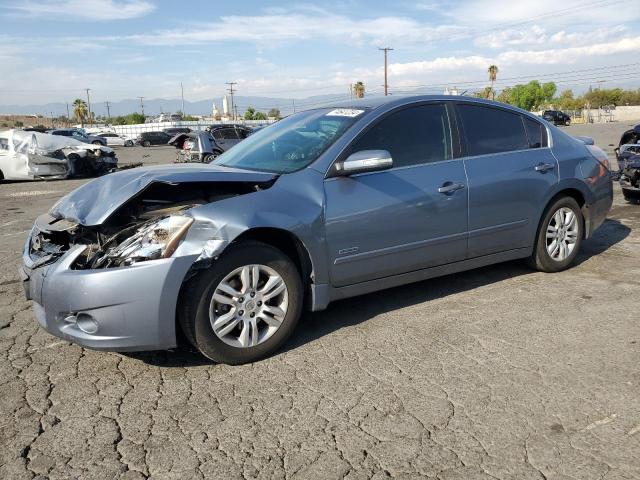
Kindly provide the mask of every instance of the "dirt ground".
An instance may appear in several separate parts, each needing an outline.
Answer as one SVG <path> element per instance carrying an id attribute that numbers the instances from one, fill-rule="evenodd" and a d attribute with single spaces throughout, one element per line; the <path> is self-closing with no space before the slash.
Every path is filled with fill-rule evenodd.
<path id="1" fill-rule="evenodd" d="M 516 261 L 440 278 L 336 303 L 323 313 L 305 314 L 297 332 L 283 351 L 265 361 L 238 367 L 216 365 L 189 351 L 154 352 L 128 355 L 90 351 L 53 337 L 38 327 L 17 275 L 22 245 L 35 217 L 85 180 L 0 184 L 0 478 L 231 478 L 362 479 L 366 478 L 515 479 L 640 479 L 640 330 L 638 300 L 640 281 L 640 206 L 624 203 L 618 187 L 609 219 L 584 246 L 575 268 L 559 274 L 534 273 Z M 611 152 L 627 124 L 569 126 L 569 133 L 592 136 Z M 141 148 L 119 149 L 120 162 L 169 163 L 175 151 L 165 147 Z"/>

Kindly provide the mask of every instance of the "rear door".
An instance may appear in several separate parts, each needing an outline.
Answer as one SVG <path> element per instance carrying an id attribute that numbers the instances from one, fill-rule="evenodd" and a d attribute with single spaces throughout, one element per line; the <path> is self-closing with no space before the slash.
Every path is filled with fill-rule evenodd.
<path id="1" fill-rule="evenodd" d="M 513 111 L 492 106 L 459 102 L 456 107 L 461 128 L 465 153 L 464 161 L 468 178 L 469 210 L 469 256 L 474 257 L 532 246 L 542 210 L 552 188 L 558 181 L 558 164 L 548 145 L 547 132 L 545 127 L 537 121 Z"/>
<path id="2" fill-rule="evenodd" d="M 394 161 L 393 169 L 325 179 L 326 206 L 325 211 L 326 240 L 329 252 L 332 285 L 342 286 L 417 270 L 464 259 L 466 255 L 467 233 L 467 207 L 466 178 L 463 161 L 458 155 L 457 140 L 451 129 L 452 111 L 442 103 L 429 103 L 405 107 L 394 111 L 379 119 L 352 143 L 345 155 L 364 150 L 388 150 Z"/>

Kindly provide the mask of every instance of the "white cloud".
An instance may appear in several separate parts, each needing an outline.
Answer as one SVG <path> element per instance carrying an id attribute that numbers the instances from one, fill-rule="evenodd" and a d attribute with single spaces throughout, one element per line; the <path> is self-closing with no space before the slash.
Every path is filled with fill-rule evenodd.
<path id="1" fill-rule="evenodd" d="M 76 21 L 80 20 L 97 21 L 124 20 L 143 16 L 154 10 L 155 6 L 147 1 L 140 0 L 41 0 L 26 0 L 4 6 L 15 14 L 33 17 L 52 17 Z"/>
<path id="2" fill-rule="evenodd" d="M 539 45 L 547 42 L 547 37 L 545 29 L 537 25 L 526 28 L 510 28 L 480 36 L 475 38 L 474 45 L 487 48 L 500 49 L 506 46 L 531 45 Z"/>
<path id="3" fill-rule="evenodd" d="M 313 12 L 304 13 L 272 13 L 264 15 L 246 16 L 222 16 L 217 22 L 197 24 L 187 29 L 160 30 L 149 34 L 134 35 L 126 37 L 112 37 L 112 40 L 130 40 L 140 44 L 157 46 L 168 45 L 183 45 L 230 41 L 249 42 L 278 42 L 294 40 L 309 40 L 326 39 L 359 45 L 366 43 L 381 45 L 385 42 L 397 40 L 412 42 L 425 42 L 440 38 L 451 33 L 460 33 L 461 28 L 449 25 L 432 26 L 404 17 L 388 16 L 362 20 L 356 20 L 343 15 L 334 14 L 321 9 L 315 8 Z"/>

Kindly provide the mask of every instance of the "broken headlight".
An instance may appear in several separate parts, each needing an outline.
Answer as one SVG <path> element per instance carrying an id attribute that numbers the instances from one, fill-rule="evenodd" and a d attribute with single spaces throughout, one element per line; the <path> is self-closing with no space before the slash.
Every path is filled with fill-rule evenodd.
<path id="1" fill-rule="evenodd" d="M 131 265 L 137 262 L 169 257 L 173 254 L 194 220 L 190 217 L 178 215 L 172 215 L 146 224 L 136 231 L 136 233 L 108 251 L 98 262 L 98 266 L 122 266 Z"/>

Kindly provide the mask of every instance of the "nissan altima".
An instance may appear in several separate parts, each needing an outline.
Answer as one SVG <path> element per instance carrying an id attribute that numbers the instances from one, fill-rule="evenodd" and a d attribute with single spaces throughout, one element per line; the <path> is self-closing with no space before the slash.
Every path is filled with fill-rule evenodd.
<path id="1" fill-rule="evenodd" d="M 123 171 L 93 180 L 63 198 L 37 220 L 25 244 L 22 273 L 25 289 L 41 326 L 53 334 L 89 348 L 119 351 L 175 348 L 179 331 L 208 358 L 232 365 L 258 360 L 277 350 L 294 331 L 303 310 L 320 311 L 336 300 L 499 262 L 524 259 L 536 270 L 552 273 L 566 269 L 574 262 L 582 243 L 603 222 L 612 204 L 612 184 L 607 155 L 589 139 L 576 139 L 530 113 L 499 103 L 464 97 L 424 96 L 365 101 L 299 112 L 255 133 L 208 164 L 169 165 Z"/>

